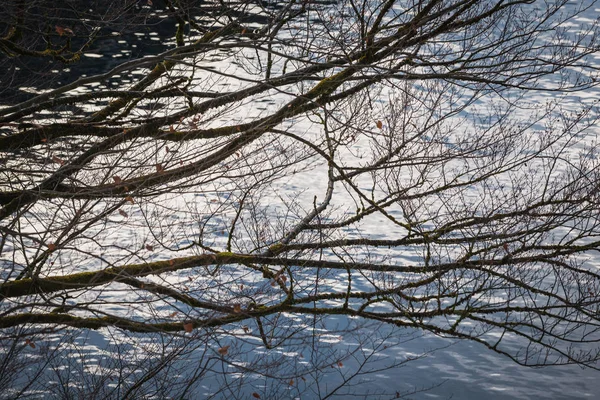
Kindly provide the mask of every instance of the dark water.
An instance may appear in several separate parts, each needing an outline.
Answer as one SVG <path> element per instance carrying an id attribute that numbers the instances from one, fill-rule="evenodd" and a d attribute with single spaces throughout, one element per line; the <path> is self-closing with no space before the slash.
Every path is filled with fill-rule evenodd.
<path id="1" fill-rule="evenodd" d="M 4 46 L 0 46 L 0 80 L 0 104 L 14 104 L 28 99 L 36 94 L 27 92 L 56 88 L 82 77 L 104 73 L 126 61 L 160 53 L 174 47 L 178 21 L 177 17 L 182 15 L 193 20 L 202 28 L 211 29 L 217 17 L 227 15 L 243 24 L 263 24 L 268 21 L 265 16 L 247 12 L 238 3 L 228 2 L 227 10 L 217 3 L 200 0 L 186 0 L 178 3 L 182 6 L 175 11 L 159 8 L 165 4 L 160 0 L 140 0 L 133 3 L 129 2 L 71 0 L 61 1 L 64 7 L 56 7 L 55 0 L 42 0 L 25 4 L 20 0 L 3 0 L 0 10 L 0 37 L 9 37 L 12 29 L 19 28 L 19 33 L 7 41 L 9 47 L 13 45 L 21 49 L 21 54 Z M 123 85 L 132 81 L 132 76 L 120 75 L 105 81 L 101 88 L 124 89 Z M 57 57 L 27 54 L 27 52 L 41 52 L 48 49 L 65 49 Z M 81 58 L 74 62 L 68 61 L 77 50 L 85 47 Z M 199 35 L 198 31 L 190 32 L 190 26 L 186 23 L 184 36 Z M 277 9 L 282 5 L 275 3 L 265 3 L 266 8 Z M 24 91 L 23 87 L 34 89 Z M 94 40 L 88 43 L 93 35 Z"/>

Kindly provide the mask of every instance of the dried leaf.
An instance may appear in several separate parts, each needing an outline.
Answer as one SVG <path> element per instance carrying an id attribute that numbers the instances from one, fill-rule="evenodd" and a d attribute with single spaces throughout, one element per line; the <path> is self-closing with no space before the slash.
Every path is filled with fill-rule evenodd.
<path id="1" fill-rule="evenodd" d="M 128 215 L 124 210 L 120 209 L 118 210 L 120 215 L 126 218 L 128 217 Z"/>
<path id="2" fill-rule="evenodd" d="M 290 379 L 289 384 L 291 386 L 295 385 L 294 384 L 294 380 L 292 379 Z"/>
<path id="3" fill-rule="evenodd" d="M 218 349 L 218 353 L 223 356 L 226 355 L 227 355 L 229 347 L 231 347 L 228 345 L 226 346 L 224 346 Z"/>
<path id="4" fill-rule="evenodd" d="M 239 304 L 234 304 L 233 309 L 234 313 L 241 313 L 242 309 L 241 311 L 241 305 Z"/>
<path id="5" fill-rule="evenodd" d="M 169 131 L 172 133 L 175 133 L 175 130 L 173 126 L 172 125 L 169 127 Z"/>
<path id="6" fill-rule="evenodd" d="M 302 375 L 301 379 L 305 382 L 306 382 L 306 380 Z"/>
<path id="7" fill-rule="evenodd" d="M 247 325 L 243 325 L 245 326 L 242 326 L 242 330 L 243 329 L 245 333 L 249 333 L 250 330 L 248 326 Z"/>
<path id="8" fill-rule="evenodd" d="M 340 361 L 339 360 L 337 364 L 339 367 L 343 367 L 343 363 Z"/>
<path id="9" fill-rule="evenodd" d="M 148 244 L 146 244 L 145 247 L 148 251 L 153 251 L 154 249 L 154 247 L 152 245 Z"/>
<path id="10" fill-rule="evenodd" d="M 169 147 L 167 146 L 165 146 L 165 149 L 166 153 L 169 153 Z"/>
<path id="11" fill-rule="evenodd" d="M 60 164 L 61 166 L 65 164 L 64 160 L 63 160 L 58 157 L 53 155 L 52 157 L 52 161 L 54 161 L 56 163 Z"/>
<path id="12" fill-rule="evenodd" d="M 57 25 L 55 27 L 55 31 L 60 35 L 58 36 L 62 36 L 66 34 L 68 28 L 61 27 Z M 70 29 L 69 30 L 70 32 Z M 72 34 L 72 31 L 71 32 Z"/>
<path id="13" fill-rule="evenodd" d="M 185 332 L 190 333 L 192 332 L 194 327 L 193 328 L 193 323 L 189 322 L 188 323 L 184 323 L 184 328 Z"/>
<path id="14" fill-rule="evenodd" d="M 131 196 L 127 196 L 126 195 L 125 200 L 130 202 L 132 204 L 136 203 L 135 202 L 134 200 Z"/>
<path id="15" fill-rule="evenodd" d="M 147 4 L 148 6 L 152 6 L 153 4 L 152 0 L 147 0 Z"/>
<path id="16" fill-rule="evenodd" d="M 174 313 L 169 314 L 169 317 L 172 318 L 176 316 L 178 312 L 176 311 L 172 312 Z"/>
<path id="17" fill-rule="evenodd" d="M 31 339 L 27 339 L 26 338 L 25 343 L 28 345 L 32 348 L 35 348 L 36 347 L 35 343 L 30 340 Z"/>
<path id="18" fill-rule="evenodd" d="M 47 247 L 49 251 L 53 251 L 56 250 L 57 246 L 53 243 L 49 243 L 48 245 L 47 243 Z"/>
<path id="19" fill-rule="evenodd" d="M 383 124 L 382 121 L 378 120 L 376 123 L 377 128 L 381 129 L 383 128 Z"/>
<path id="20" fill-rule="evenodd" d="M 46 143 L 48 139 L 44 137 L 43 139 L 42 137 L 40 141 L 43 143 Z"/>
<path id="21" fill-rule="evenodd" d="M 159 163 L 156 164 L 156 169 L 158 173 L 160 173 L 164 172 L 164 167 Z"/>
<path id="22" fill-rule="evenodd" d="M 113 179 L 116 184 L 120 184 L 122 181 L 122 180 L 119 176 L 115 175 L 114 177 L 113 175 Z"/>
<path id="23" fill-rule="evenodd" d="M 253 394 L 252 392 L 252 396 L 255 398 L 260 399 L 261 397 L 258 393 L 254 392 Z"/>

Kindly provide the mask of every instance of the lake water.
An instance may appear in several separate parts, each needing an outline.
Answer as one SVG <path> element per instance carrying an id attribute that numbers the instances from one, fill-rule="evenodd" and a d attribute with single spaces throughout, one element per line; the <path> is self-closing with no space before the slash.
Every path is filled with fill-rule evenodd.
<path id="1" fill-rule="evenodd" d="M 191 378 L 199 366 L 205 366 L 204 376 L 188 398 L 250 398 L 253 393 L 262 393 L 262 398 L 322 398 L 333 391 L 337 397 L 392 398 L 397 394 L 415 399 L 594 399 L 600 391 L 600 376 L 597 370 L 572 365 L 538 368 L 521 366 L 477 343 L 439 337 L 427 332 L 402 329 L 371 323 L 366 324 L 345 317 L 329 316 L 311 323 L 311 319 L 285 315 L 284 329 L 276 335 L 292 331 L 305 340 L 269 351 L 255 336 L 246 335 L 239 323 L 214 330 L 205 343 L 192 341 L 193 334 L 174 339 L 168 337 L 127 334 L 107 329 L 77 334 L 69 345 L 53 346 L 62 336 L 38 343 L 38 348 L 60 353 L 42 375 L 51 389 L 66 384 L 58 378 L 74 374 L 73 387 L 92 387 L 96 384 L 117 390 L 112 382 L 92 382 L 109 365 L 127 365 L 127 380 L 134 381 L 145 375 L 144 365 L 149 368 L 165 358 L 164 349 L 174 349 L 183 343 L 188 347 L 173 360 L 173 369 L 162 372 L 155 380 L 174 378 L 178 387 Z M 150 229 L 139 222 L 148 217 L 156 219 L 169 242 L 182 247 L 194 239 L 188 231 L 196 232 L 200 224 L 205 228 L 207 245 L 224 249 L 227 238 L 225 228 L 231 215 L 209 208 L 233 202 L 227 195 L 228 187 L 215 184 L 210 191 L 173 196 L 166 195 L 156 204 L 132 205 L 126 211 L 135 223 L 125 226 L 115 217 L 92 233 L 108 244 L 105 256 L 108 260 L 127 259 L 127 253 L 114 252 L 119 248 L 139 248 L 151 240 Z M 172 35 L 173 27 L 167 22 L 145 35 L 107 38 L 77 66 L 73 66 L 67 80 L 55 80 L 53 85 L 60 85 L 79 76 L 105 72 L 122 60 L 142 54 L 154 54 L 167 48 L 163 40 Z M 257 202 L 256 209 L 275 219 L 291 204 L 299 204 L 309 211 L 315 195 L 321 200 L 326 190 L 326 171 L 321 163 L 295 175 L 279 177 Z M 248 84 L 243 78 L 254 79 L 251 66 L 243 64 L 258 61 L 240 50 L 237 54 L 222 52 L 199 62 L 199 67 L 210 67 L 219 73 L 196 73 L 198 89 L 227 90 Z M 244 104 L 234 112 L 211 115 L 210 126 L 218 126 L 235 118 L 244 121 L 264 115 L 290 99 L 288 93 L 272 93 Z M 104 312 L 129 312 L 120 301 L 138 299 L 123 285 L 114 285 L 108 290 L 89 291 L 86 295 L 105 305 Z M 344 230 L 343 234 L 349 237 L 387 238 L 399 233 L 398 227 L 389 226 L 380 218 L 371 218 L 356 228 Z M 565 108 L 577 108 L 600 96 L 600 90 L 593 88 L 582 93 L 575 93 L 563 98 Z M 285 123 L 310 141 L 318 124 L 306 118 L 295 118 Z M 381 251 L 380 254 L 358 254 L 365 257 L 386 258 L 408 262 L 419 255 L 409 252 Z M 224 268 L 220 273 L 230 275 L 232 282 L 251 285 L 260 279 L 250 274 L 241 276 L 237 270 Z M 75 252 L 64 256 L 80 268 L 96 268 L 101 264 Z M 322 281 L 336 290 L 344 291 L 344 274 L 332 273 Z M 340 191 L 334 205 L 345 214 L 356 201 Z M 110 82 L 81 90 L 116 88 L 135 77 L 116 76 Z M 369 150 L 369 142 L 358 140 L 348 151 L 348 157 L 358 157 Z M 523 101 L 542 103 L 556 95 L 540 92 L 529 95 Z M 226 345 L 231 345 L 230 359 L 223 361 L 214 352 Z M 11 102 L 29 96 L 30 88 L 3 98 Z M 355 289 L 367 289 L 369 284 L 366 277 L 356 276 Z M 282 140 L 278 160 L 286 159 L 295 147 L 286 148 Z M 581 23 L 598 17 L 598 10 L 593 8 L 581 17 Z M 213 284 L 208 274 L 197 282 L 199 290 Z M 269 378 L 269 373 L 284 375 L 292 383 L 286 386 L 279 380 Z M 178 284 L 192 278 L 182 273 L 173 277 L 172 284 Z M 144 104 L 139 115 L 155 113 L 152 104 Z M 32 368 L 29 375 L 15 380 L 21 384 L 35 376 L 36 368 Z M 150 261 L 164 256 L 150 251 L 143 256 Z M 246 367 L 259 365 L 265 362 L 263 371 L 252 371 Z M 250 320 L 247 328 L 254 333 L 260 328 Z M 230 81 L 214 78 L 222 73 L 234 78 Z M 173 308 L 162 305 L 157 310 L 169 314 Z M 595 127 L 586 132 L 592 138 L 599 132 Z M 384 109 L 388 104 L 381 99 L 375 108 Z M 356 183 L 367 188 L 370 183 L 367 179 Z M 182 154 L 188 145 L 183 144 L 178 149 Z M 349 333 L 343 332 L 349 327 L 357 330 Z M 115 398 L 124 393 L 110 392 Z M 589 58 L 589 62 L 597 62 L 596 56 Z M 290 216 L 290 224 L 299 218 Z M 347 385 L 335 391 L 345 380 Z M 160 110 L 165 104 L 154 103 Z M 274 72 L 284 67 L 276 64 Z M 91 109 L 79 109 L 83 114 Z"/>

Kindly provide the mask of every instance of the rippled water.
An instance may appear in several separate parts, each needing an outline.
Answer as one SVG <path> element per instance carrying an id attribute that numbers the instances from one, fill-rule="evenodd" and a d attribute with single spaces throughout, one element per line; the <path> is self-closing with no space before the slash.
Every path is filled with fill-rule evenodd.
<path id="1" fill-rule="evenodd" d="M 373 371 L 367 375 L 357 376 L 340 394 L 340 398 L 352 394 L 374 398 L 382 392 L 403 394 L 417 391 L 410 397 L 417 399 L 534 399 L 549 398 L 554 399 L 595 398 L 600 391 L 600 374 L 593 369 L 570 366 L 531 368 L 520 366 L 480 345 L 458 340 L 441 338 L 429 333 L 401 330 L 375 324 L 362 327 L 361 335 L 344 337 L 334 333 L 354 323 L 345 318 L 332 316 L 327 318 L 319 339 L 325 347 L 332 344 L 342 351 L 350 354 L 335 371 L 323 371 L 320 382 L 310 377 L 302 383 L 305 394 L 301 398 L 317 398 L 320 390 L 329 390 L 337 385 L 363 361 L 369 360 L 364 372 Z M 152 54 L 165 49 L 162 38 L 171 36 L 172 26 L 165 22 L 165 31 L 161 30 L 142 36 L 106 40 L 97 53 L 93 53 L 69 76 L 73 78 L 81 74 L 93 74 L 109 69 L 122 58 L 136 56 L 128 49 L 136 42 L 139 53 Z M 279 186 L 273 188 L 273 194 L 262 199 L 268 212 L 274 213 L 283 208 L 281 198 L 310 199 L 325 192 L 325 181 L 317 178 L 324 172 L 311 170 L 279 181 Z M 87 337 L 74 339 L 73 352 L 80 352 L 80 359 L 69 353 L 76 365 L 101 365 L 115 359 L 115 353 L 106 352 L 107 346 L 115 345 L 116 333 L 102 330 L 89 333 Z M 138 228 L 109 224 L 105 234 L 111 236 L 116 244 L 133 243 L 138 247 L 147 233 Z M 235 379 L 234 370 L 215 364 L 215 371 L 195 396 L 208 396 L 228 378 L 227 372 Z M 258 115 L 279 104 L 286 98 L 284 94 L 266 97 L 247 105 L 242 111 L 245 118 Z M 386 238 L 385 221 L 373 219 L 356 230 L 346 232 L 349 237 L 367 236 Z M 201 209 L 211 202 L 211 195 L 199 194 L 185 198 L 169 199 L 167 205 L 175 208 L 195 203 Z M 311 357 L 310 350 L 290 346 L 270 355 L 297 360 L 300 365 Z M 584 93 L 570 95 L 564 98 L 565 106 L 574 108 L 600 96 L 600 90 L 592 89 Z M 267 353 L 261 345 L 248 339 L 249 343 L 238 343 L 236 350 L 241 353 L 248 352 L 247 358 L 260 357 Z M 222 243 L 225 238 L 217 215 L 205 223 L 215 245 Z M 243 66 L 232 63 L 220 63 L 209 59 L 206 65 L 237 76 L 245 76 Z M 185 363 L 198 362 L 202 349 L 180 356 L 174 366 L 183 369 L 179 373 L 185 376 Z M 131 335 L 121 351 L 123 355 L 134 354 L 136 340 L 142 346 L 149 345 L 148 340 Z M 116 286 L 114 290 L 98 293 L 100 299 L 126 299 L 128 294 L 124 288 Z M 533 92 L 526 100 L 533 102 L 543 102 L 553 95 Z M 304 119 L 287 122 L 296 125 L 296 129 L 309 131 L 312 125 Z M 391 365 L 422 354 L 426 356 L 409 362 L 397 369 L 387 369 Z M 293 398 L 298 395 L 292 388 L 275 393 L 281 398 Z M 117 77 L 112 81 L 96 89 L 127 83 L 129 78 Z M 258 378 L 251 386 L 265 390 L 268 384 Z M 170 216 L 173 226 L 178 226 L 177 220 L 186 218 L 184 214 Z M 386 341 L 388 348 L 372 355 L 375 346 L 382 346 Z M 583 18 L 596 18 L 599 10 L 591 10 Z M 337 200 L 339 206 L 353 201 L 342 197 Z M 403 257 L 409 260 L 412 254 L 391 254 L 398 259 Z M 241 392 L 249 395 L 254 390 L 250 387 L 243 387 Z M 337 284 L 333 275 L 328 282 L 333 288 Z M 366 343 L 356 343 L 356 337 L 365 337 Z M 363 150 L 359 141 L 355 149 L 358 154 Z M 49 385 L 61 385 L 59 381 L 51 379 Z M 226 332 L 216 332 L 215 336 L 226 336 Z M 228 393 L 221 393 L 216 397 L 226 397 Z M 131 217 L 142 216 L 131 211 Z M 298 320 L 299 325 L 308 321 Z M 591 260 L 597 265 L 599 260 Z"/>

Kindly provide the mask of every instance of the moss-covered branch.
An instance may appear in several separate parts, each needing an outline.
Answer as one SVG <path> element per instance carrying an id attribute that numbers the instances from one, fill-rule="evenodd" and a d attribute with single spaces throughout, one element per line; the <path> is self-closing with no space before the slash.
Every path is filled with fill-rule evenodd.
<path id="1" fill-rule="evenodd" d="M 345 262 L 250 255 L 225 252 L 172 259 L 141 264 L 132 264 L 109 268 L 101 271 L 83 272 L 68 275 L 10 281 L 0 285 L 0 298 L 9 298 L 37 294 L 89 288 L 113 282 L 125 282 L 131 278 L 160 274 L 203 266 L 233 264 L 246 265 L 250 263 L 256 264 L 346 270 L 357 270 L 420 274 L 425 274 L 429 277 L 419 284 L 427 284 L 430 274 L 441 273 L 452 270 L 479 270 L 509 281 L 531 290 L 536 290 L 510 276 L 496 270 L 497 266 L 528 264 L 543 262 L 552 263 L 554 259 L 575 253 L 589 251 L 599 244 L 590 245 L 565 247 L 555 246 L 540 248 L 540 254 L 520 257 L 504 257 L 500 259 L 478 260 L 462 260 L 430 266 L 363 263 L 349 263 Z M 576 270 L 592 278 L 600 279 L 598 275 L 585 270 Z M 277 246 L 278 252 L 283 252 L 285 246 Z"/>

